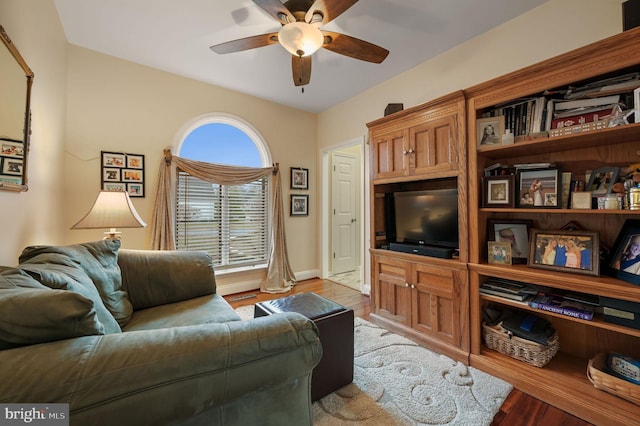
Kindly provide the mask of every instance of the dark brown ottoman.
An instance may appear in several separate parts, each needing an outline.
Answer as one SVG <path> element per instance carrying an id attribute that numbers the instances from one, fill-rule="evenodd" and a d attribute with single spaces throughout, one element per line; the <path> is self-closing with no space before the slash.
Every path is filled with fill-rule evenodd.
<path id="1" fill-rule="evenodd" d="M 348 384 L 353 381 L 354 361 L 354 313 L 352 309 L 345 307 L 314 293 L 302 293 L 278 299 L 256 303 L 254 317 L 266 316 L 274 313 L 291 312 L 297 312 L 312 320 L 317 326 L 324 353 L 319 363 L 314 369 L 312 375 L 311 394 L 313 402 Z"/>

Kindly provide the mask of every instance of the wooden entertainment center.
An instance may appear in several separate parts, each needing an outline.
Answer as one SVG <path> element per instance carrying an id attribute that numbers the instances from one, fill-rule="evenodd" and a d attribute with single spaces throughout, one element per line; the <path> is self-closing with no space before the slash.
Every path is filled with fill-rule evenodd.
<path id="1" fill-rule="evenodd" d="M 510 164 L 553 162 L 562 171 L 570 171 L 577 177 L 602 166 L 623 167 L 640 162 L 640 123 L 630 124 L 562 136 L 518 140 L 512 145 L 480 146 L 476 136 L 476 119 L 495 106 L 523 97 L 540 97 L 548 90 L 583 84 L 608 77 L 640 71 L 640 27 L 606 39 L 410 109 L 368 123 L 371 155 L 371 210 L 372 320 L 422 341 L 428 347 L 508 381 L 517 388 L 552 405 L 595 424 L 618 425 L 640 424 L 640 406 L 594 387 L 586 375 L 588 360 L 602 352 L 620 352 L 640 359 L 640 330 L 605 322 L 599 314 L 591 321 L 541 311 L 502 298 L 479 294 L 479 287 L 487 279 L 495 277 L 640 303 L 640 287 L 605 275 L 591 276 L 533 268 L 523 264 L 499 265 L 487 263 L 487 221 L 492 219 L 531 220 L 536 229 L 557 230 L 573 220 L 587 230 L 598 232 L 601 245 L 611 247 L 626 219 L 640 219 L 640 210 L 581 210 L 564 208 L 482 208 L 482 179 L 484 168 L 496 163 Z M 385 195 L 394 192 L 435 188 L 457 188 L 459 204 L 459 255 L 450 260 L 389 251 Z M 557 355 L 544 367 L 535 367 L 485 347 L 482 335 L 482 309 L 490 304 L 531 312 L 548 320 L 558 332 L 560 347 Z"/>

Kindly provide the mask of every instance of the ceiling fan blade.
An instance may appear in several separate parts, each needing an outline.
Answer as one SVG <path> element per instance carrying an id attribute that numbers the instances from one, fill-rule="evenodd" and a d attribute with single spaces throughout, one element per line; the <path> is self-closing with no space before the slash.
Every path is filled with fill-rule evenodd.
<path id="1" fill-rule="evenodd" d="M 312 56 L 300 57 L 301 56 L 292 55 L 292 70 L 293 78 L 295 86 L 304 86 L 310 82 L 311 72 L 311 60 Z"/>
<path id="2" fill-rule="evenodd" d="M 359 0 L 316 0 L 308 10 L 305 17 L 306 22 L 310 23 L 315 12 L 316 13 L 320 13 L 323 17 L 322 24 L 326 24 L 336 18 L 358 1 Z"/>
<path id="3" fill-rule="evenodd" d="M 388 50 L 376 45 L 344 34 L 322 30 L 325 40 L 322 47 L 329 50 L 346 56 L 365 61 L 375 63 L 382 63 L 389 53 Z"/>
<path id="4" fill-rule="evenodd" d="M 211 46 L 210 49 L 219 54 L 232 53 L 257 48 L 273 44 L 278 43 L 278 33 L 270 33 L 266 34 L 258 35 L 230 41 Z"/>
<path id="5" fill-rule="evenodd" d="M 284 5 L 281 1 L 277 0 L 253 0 L 254 3 L 260 7 L 266 12 L 277 20 L 283 25 L 284 25 L 290 22 L 295 22 L 296 20 L 294 16 L 291 13 Z"/>

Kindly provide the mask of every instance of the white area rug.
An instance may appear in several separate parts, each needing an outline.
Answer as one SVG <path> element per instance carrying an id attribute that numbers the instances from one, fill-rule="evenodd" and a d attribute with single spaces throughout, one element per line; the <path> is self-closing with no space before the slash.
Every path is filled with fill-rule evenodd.
<path id="1" fill-rule="evenodd" d="M 427 425 L 476 426 L 489 425 L 512 388 L 510 384 L 487 374 L 429 350 L 410 340 L 390 332 L 360 318 L 355 318 L 355 359 L 354 382 L 314 403 L 313 408 L 315 426 L 360 425 L 374 426 L 409 425 Z M 253 317 L 253 306 L 237 309 L 238 314 L 244 319 Z"/>

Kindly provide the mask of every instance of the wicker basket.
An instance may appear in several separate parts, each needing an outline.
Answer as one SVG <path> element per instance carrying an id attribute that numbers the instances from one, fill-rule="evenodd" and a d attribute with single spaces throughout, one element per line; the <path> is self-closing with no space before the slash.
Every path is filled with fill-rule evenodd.
<path id="1" fill-rule="evenodd" d="M 549 340 L 548 345 L 544 345 L 512 335 L 504 330 L 500 324 L 496 326 L 489 326 L 483 323 L 483 336 L 487 347 L 509 356 L 520 361 L 539 367 L 545 366 L 555 355 L 559 348 L 559 339 L 556 332 Z"/>
<path id="2" fill-rule="evenodd" d="M 606 368 L 607 353 L 601 353 L 589 360 L 587 370 L 587 376 L 596 388 L 607 392 L 627 400 L 637 405 L 640 405 L 640 385 L 635 384 L 611 375 L 605 372 Z"/>

